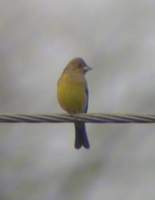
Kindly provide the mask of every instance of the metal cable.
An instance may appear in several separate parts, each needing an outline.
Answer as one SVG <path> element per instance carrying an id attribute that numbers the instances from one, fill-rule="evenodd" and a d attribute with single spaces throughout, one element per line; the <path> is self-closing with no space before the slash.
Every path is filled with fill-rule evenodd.
<path id="1" fill-rule="evenodd" d="M 86 113 L 70 115 L 71 114 L 14 114 L 0 113 L 0 123 L 63 123 L 68 122 L 66 123 L 73 122 L 77 122 L 82 121 L 80 122 L 95 123 L 155 123 L 155 115 L 153 114 L 117 114 L 95 113 L 90 113 L 84 114 Z"/>

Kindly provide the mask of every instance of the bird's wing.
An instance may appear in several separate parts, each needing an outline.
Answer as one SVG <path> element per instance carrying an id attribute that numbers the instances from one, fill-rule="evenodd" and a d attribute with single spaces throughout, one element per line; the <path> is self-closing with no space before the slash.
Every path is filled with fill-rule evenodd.
<path id="1" fill-rule="evenodd" d="M 84 110 L 85 114 L 86 113 L 88 109 L 88 103 L 89 97 L 89 93 L 87 85 L 87 82 L 86 85 L 85 90 L 86 96 Z"/>

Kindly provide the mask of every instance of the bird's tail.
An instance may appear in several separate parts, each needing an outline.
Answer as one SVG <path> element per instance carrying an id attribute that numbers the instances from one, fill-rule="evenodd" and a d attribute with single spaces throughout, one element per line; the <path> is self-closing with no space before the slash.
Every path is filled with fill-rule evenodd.
<path id="1" fill-rule="evenodd" d="M 83 146 L 88 149 L 90 148 L 90 147 L 86 131 L 85 124 L 82 122 L 76 122 L 75 125 L 75 148 L 78 149 L 79 149 Z"/>

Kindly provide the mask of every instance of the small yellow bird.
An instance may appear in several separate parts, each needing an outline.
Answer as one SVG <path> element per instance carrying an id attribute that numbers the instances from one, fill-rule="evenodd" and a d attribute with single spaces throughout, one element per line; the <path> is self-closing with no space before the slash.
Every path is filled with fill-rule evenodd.
<path id="1" fill-rule="evenodd" d="M 62 108 L 66 111 L 71 114 L 82 113 L 86 113 L 88 108 L 88 92 L 87 83 L 84 74 L 93 68 L 88 66 L 82 58 L 74 58 L 68 63 L 63 72 L 58 82 L 57 94 L 58 100 Z M 75 125 L 75 148 L 78 149 L 82 147 L 83 146 L 88 149 L 90 147 L 89 142 L 87 136 L 85 125 L 83 122 L 76 122 Z"/>

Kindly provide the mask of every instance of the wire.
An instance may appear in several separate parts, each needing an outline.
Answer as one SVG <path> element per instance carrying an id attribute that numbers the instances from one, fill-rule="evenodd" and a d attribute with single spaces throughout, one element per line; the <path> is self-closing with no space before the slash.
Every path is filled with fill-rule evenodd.
<path id="1" fill-rule="evenodd" d="M 0 113 L 0 123 L 61 123 L 78 122 L 97 123 L 155 123 L 155 115 L 151 114 L 114 114 L 94 113 L 90 113 L 84 114 L 86 113 L 70 115 L 71 114 L 15 114 L 11 113 L 11 114 L 4 113 Z"/>

